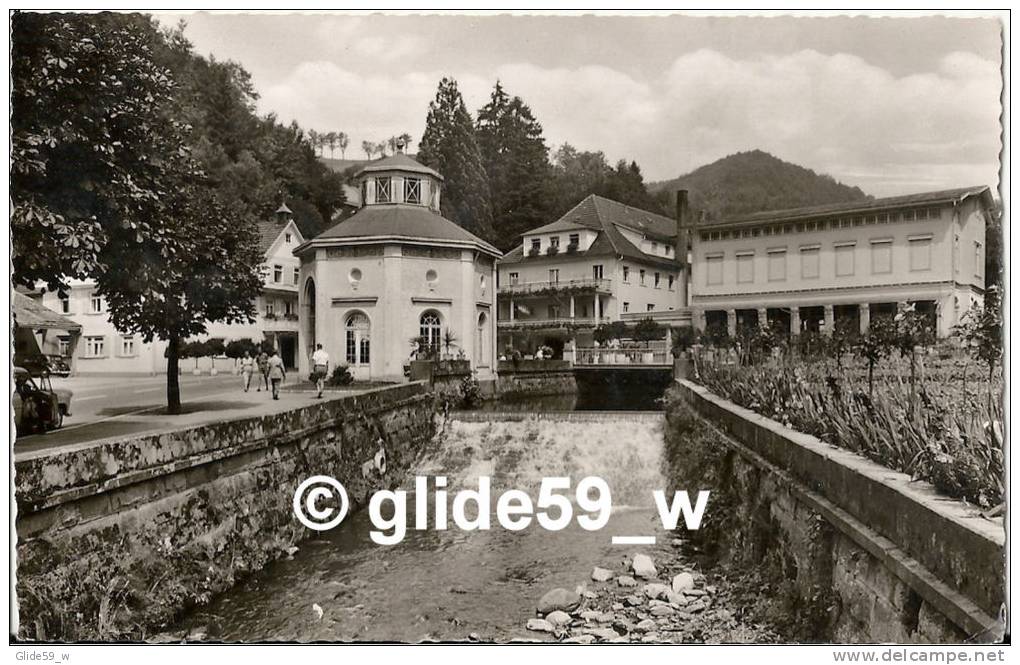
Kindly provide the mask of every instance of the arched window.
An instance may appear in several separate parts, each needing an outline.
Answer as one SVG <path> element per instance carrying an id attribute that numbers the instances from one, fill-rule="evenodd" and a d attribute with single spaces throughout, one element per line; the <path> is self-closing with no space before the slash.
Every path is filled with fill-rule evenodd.
<path id="1" fill-rule="evenodd" d="M 440 316 L 437 312 L 429 310 L 422 314 L 420 320 L 420 336 L 424 339 L 428 349 L 432 351 L 438 351 L 440 346 L 441 338 Z"/>
<path id="2" fill-rule="evenodd" d="M 491 364 L 488 361 L 489 340 L 488 321 L 488 315 L 484 312 L 479 312 L 477 320 L 477 325 L 475 345 L 475 352 L 476 356 L 475 361 L 477 367 L 487 367 Z"/>
<path id="3" fill-rule="evenodd" d="M 354 312 L 348 316 L 345 326 L 346 348 L 346 362 L 351 365 L 367 365 L 370 360 L 370 322 L 367 316 L 360 312 Z"/>

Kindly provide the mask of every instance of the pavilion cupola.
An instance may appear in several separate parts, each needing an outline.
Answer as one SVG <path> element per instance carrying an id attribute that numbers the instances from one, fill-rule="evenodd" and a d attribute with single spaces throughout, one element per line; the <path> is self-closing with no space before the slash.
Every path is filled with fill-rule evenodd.
<path id="1" fill-rule="evenodd" d="M 394 205 L 421 206 L 440 212 L 440 195 L 443 178 L 441 174 L 415 160 L 404 152 L 405 144 L 400 141 L 394 154 L 369 163 L 356 175 L 362 194 L 363 206 Z"/>

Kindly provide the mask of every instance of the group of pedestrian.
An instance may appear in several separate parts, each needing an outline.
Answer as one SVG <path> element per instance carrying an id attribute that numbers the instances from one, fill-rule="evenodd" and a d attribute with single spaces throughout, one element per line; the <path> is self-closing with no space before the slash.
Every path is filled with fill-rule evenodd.
<path id="1" fill-rule="evenodd" d="M 286 379 L 286 369 L 278 350 L 274 349 L 271 355 L 262 350 L 255 358 L 246 350 L 240 364 L 244 391 L 249 392 L 253 374 L 257 371 L 258 375 L 256 391 L 260 392 L 264 387 L 267 391 L 271 390 L 273 399 L 278 401 L 280 384 Z"/>
<path id="2" fill-rule="evenodd" d="M 278 351 L 274 349 L 271 355 L 262 350 L 255 358 L 249 352 L 245 352 L 240 364 L 244 392 L 249 392 L 253 375 L 257 371 L 258 375 L 256 391 L 260 392 L 264 386 L 267 391 L 272 390 L 273 399 L 278 401 L 280 384 L 286 379 L 286 369 L 283 361 Z M 317 398 L 322 398 L 329 367 L 329 355 L 319 343 L 311 358 L 313 367 L 312 376 L 317 388 Z"/>

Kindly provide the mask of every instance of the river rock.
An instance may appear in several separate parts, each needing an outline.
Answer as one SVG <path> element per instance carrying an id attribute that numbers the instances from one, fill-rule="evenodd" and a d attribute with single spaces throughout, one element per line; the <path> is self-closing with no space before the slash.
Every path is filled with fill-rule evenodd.
<path id="1" fill-rule="evenodd" d="M 603 582 L 611 580 L 614 576 L 614 573 L 610 570 L 598 567 L 595 567 L 592 572 L 591 576 L 594 581 Z"/>
<path id="2" fill-rule="evenodd" d="M 632 587 L 637 586 L 637 581 L 633 577 L 624 575 L 617 578 L 617 583 L 622 587 Z"/>
<path id="3" fill-rule="evenodd" d="M 661 606 L 652 607 L 650 611 L 651 615 L 655 617 L 666 617 L 674 615 L 676 611 L 671 607 L 667 605 L 659 605 Z"/>
<path id="4" fill-rule="evenodd" d="M 698 600 L 691 603 L 685 607 L 686 611 L 693 613 L 702 612 L 706 607 L 706 603 L 702 600 Z"/>
<path id="5" fill-rule="evenodd" d="M 598 611 L 594 610 L 587 610 L 580 613 L 580 618 L 586 621 L 598 621 L 598 619 L 602 613 Z"/>
<path id="6" fill-rule="evenodd" d="M 590 634 L 583 634 L 579 635 L 572 636 L 561 641 L 565 643 L 590 644 L 595 641 L 596 637 Z"/>
<path id="7" fill-rule="evenodd" d="M 682 572 L 673 577 L 672 582 L 672 590 L 677 593 L 685 593 L 690 590 L 694 589 L 695 583 L 692 573 Z"/>
<path id="8" fill-rule="evenodd" d="M 633 607 L 636 607 L 642 605 L 643 599 L 635 595 L 629 595 L 624 599 L 625 603 Z"/>
<path id="9" fill-rule="evenodd" d="M 636 632 L 640 632 L 645 633 L 656 629 L 657 625 L 654 620 L 650 619 L 644 619 L 637 624 L 634 628 Z"/>
<path id="10" fill-rule="evenodd" d="M 613 628 L 598 628 L 591 630 L 590 634 L 599 639 L 604 640 L 609 640 L 617 638 L 619 635 Z"/>
<path id="11" fill-rule="evenodd" d="M 665 585 L 660 583 L 652 583 L 644 585 L 643 592 L 649 599 L 661 598 L 665 598 L 669 592 L 669 588 Z"/>
<path id="12" fill-rule="evenodd" d="M 695 596 L 695 597 L 708 595 L 705 590 L 694 588 L 690 588 L 692 589 L 685 590 L 684 593 L 689 596 Z"/>
<path id="13" fill-rule="evenodd" d="M 614 602 L 611 606 L 611 609 L 615 611 L 620 611 L 624 609 L 624 604 L 618 602 Z"/>
<path id="14" fill-rule="evenodd" d="M 672 604 L 679 606 L 683 606 L 687 604 L 689 600 L 683 593 L 671 592 L 667 595 L 667 600 Z"/>
<path id="15" fill-rule="evenodd" d="M 659 638 L 658 633 L 654 632 L 650 632 L 642 637 L 641 642 L 645 643 L 649 643 L 658 642 Z"/>
<path id="16" fill-rule="evenodd" d="M 539 632 L 553 633 L 555 629 L 552 623 L 544 619 L 533 618 L 528 620 L 526 627 L 529 630 Z"/>
<path id="17" fill-rule="evenodd" d="M 545 620 L 549 622 L 554 626 L 561 626 L 569 624 L 572 619 L 570 615 L 560 610 L 556 610 L 546 615 Z"/>
<path id="18" fill-rule="evenodd" d="M 316 603 L 312 603 L 312 611 L 313 615 L 317 621 L 321 621 L 324 615 L 324 612 L 321 606 Z"/>
<path id="19" fill-rule="evenodd" d="M 654 579 L 657 575 L 657 571 L 651 558 L 644 554 L 635 554 L 633 558 L 632 565 L 633 572 L 638 577 L 649 579 Z"/>
<path id="20" fill-rule="evenodd" d="M 580 598 L 579 594 L 563 588 L 555 588 L 545 594 L 540 600 L 537 607 L 539 613 L 545 615 L 556 610 L 569 611 L 575 609 L 580 603 Z"/>

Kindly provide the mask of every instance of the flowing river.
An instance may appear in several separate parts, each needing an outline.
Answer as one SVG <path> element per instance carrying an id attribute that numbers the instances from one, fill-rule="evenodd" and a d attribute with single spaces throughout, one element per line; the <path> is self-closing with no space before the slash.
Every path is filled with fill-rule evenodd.
<path id="1" fill-rule="evenodd" d="M 536 603 L 549 589 L 595 585 L 590 576 L 595 565 L 624 572 L 627 558 L 644 551 L 658 561 L 678 555 L 674 535 L 663 531 L 650 491 L 668 486 L 662 475 L 662 414 L 574 414 L 513 421 L 466 422 L 453 419 L 439 444 L 410 475 L 447 476 L 450 499 L 458 488 L 476 489 L 478 476 L 492 477 L 492 507 L 505 489 L 522 489 L 535 499 L 543 476 L 569 476 L 573 487 L 585 476 L 601 476 L 611 488 L 613 511 L 608 525 L 597 531 L 583 530 L 575 519 L 562 531 L 548 532 L 533 521 L 524 531 L 504 531 L 493 514 L 490 531 L 461 531 L 451 522 L 447 530 L 434 530 L 431 506 L 428 531 L 413 530 L 413 497 L 408 500 L 408 529 L 402 543 L 384 547 L 371 542 L 367 508 L 347 517 L 343 524 L 320 538 L 302 542 L 292 559 L 276 562 L 188 616 L 178 628 L 200 639 L 231 641 L 385 641 L 460 640 L 507 641 L 517 638 L 553 639 L 551 635 L 526 631 L 527 620 L 535 617 Z M 610 544 L 612 535 L 657 536 L 656 545 L 626 546 Z M 414 483 L 409 479 L 403 487 L 410 491 Z"/>

